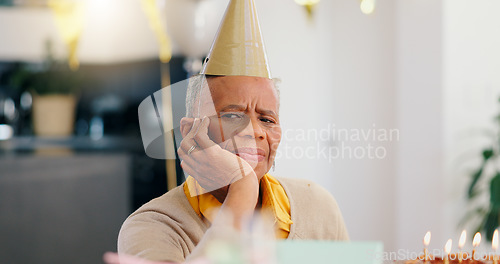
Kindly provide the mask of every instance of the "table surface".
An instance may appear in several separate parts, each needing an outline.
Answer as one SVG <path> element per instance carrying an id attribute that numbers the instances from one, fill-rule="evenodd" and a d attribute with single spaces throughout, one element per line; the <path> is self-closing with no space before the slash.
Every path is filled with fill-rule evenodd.
<path id="1" fill-rule="evenodd" d="M 99 139 L 95 140 L 87 136 L 78 136 L 54 138 L 47 137 L 25 136 L 21 136 L 19 137 L 15 137 L 8 140 L 0 140 L 0 154 L 3 153 L 29 152 L 41 149 L 60 148 L 66 148 L 78 151 L 139 151 L 143 152 L 144 150 L 140 137 L 105 136 Z"/>

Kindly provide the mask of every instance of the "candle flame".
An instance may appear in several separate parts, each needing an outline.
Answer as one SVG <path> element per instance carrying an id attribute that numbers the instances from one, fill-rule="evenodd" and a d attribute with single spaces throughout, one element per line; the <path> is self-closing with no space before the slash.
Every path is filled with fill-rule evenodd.
<path id="1" fill-rule="evenodd" d="M 473 241 L 473 247 L 475 247 L 479 246 L 479 245 L 481 241 L 481 235 L 478 231 L 474 236 Z"/>
<path id="2" fill-rule="evenodd" d="M 423 242 L 425 246 L 428 246 L 430 242 L 431 236 L 431 232 L 429 231 L 425 234 Z"/>
<path id="3" fill-rule="evenodd" d="M 498 230 L 495 230 L 493 235 L 492 242 L 492 248 L 495 252 L 498 248 L 499 240 L 498 234 Z"/>
<path id="4" fill-rule="evenodd" d="M 466 240 L 466 230 L 463 230 L 460 237 L 458 246 L 461 250 L 465 244 Z"/>
<path id="5" fill-rule="evenodd" d="M 444 249 L 446 254 L 450 254 L 452 245 L 452 239 L 449 239 L 445 245 Z"/>

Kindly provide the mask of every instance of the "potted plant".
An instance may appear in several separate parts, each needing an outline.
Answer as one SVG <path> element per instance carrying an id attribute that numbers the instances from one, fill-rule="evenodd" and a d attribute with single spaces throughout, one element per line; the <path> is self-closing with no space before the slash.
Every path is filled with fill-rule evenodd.
<path id="1" fill-rule="evenodd" d="M 74 127 L 75 112 L 77 101 L 76 93 L 78 89 L 79 81 L 79 77 L 77 73 L 70 70 L 67 64 L 54 61 L 49 61 L 38 71 L 33 73 L 29 79 L 25 87 L 32 93 L 33 101 L 33 126 L 36 135 L 43 136 L 68 136 L 72 134 Z"/>
<path id="2" fill-rule="evenodd" d="M 24 63 L 16 66 L 11 74 L 7 84 L 14 89 L 19 90 L 19 93 L 30 92 L 32 99 L 32 117 L 34 133 L 39 136 L 68 136 L 73 133 L 77 98 L 82 79 L 80 73 L 76 71 L 72 71 L 66 62 L 55 60 L 52 54 L 51 44 L 49 40 L 46 44 L 47 56 L 43 63 L 33 64 Z"/>
<path id="3" fill-rule="evenodd" d="M 462 222 L 471 222 L 475 217 L 477 221 L 475 228 L 476 232 L 484 231 L 488 240 L 491 241 L 494 231 L 500 224 L 500 168 L 498 165 L 500 161 L 500 114 L 494 119 L 498 127 L 497 133 L 493 134 L 492 143 L 481 151 L 481 164 L 472 172 L 470 181 L 467 192 L 467 198 L 472 207 L 464 218 Z M 480 198 L 483 194 L 489 197 L 485 202 Z M 479 184 L 480 182 L 486 184 Z"/>

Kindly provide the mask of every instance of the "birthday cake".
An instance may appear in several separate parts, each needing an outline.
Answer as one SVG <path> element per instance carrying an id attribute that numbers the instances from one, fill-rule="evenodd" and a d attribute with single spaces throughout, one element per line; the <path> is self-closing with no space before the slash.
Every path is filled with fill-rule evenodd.
<path id="1" fill-rule="evenodd" d="M 453 254 L 452 253 L 447 261 L 441 257 L 432 257 L 432 256 L 426 261 L 422 259 L 404 261 L 403 263 L 408 264 L 425 264 L 423 263 L 432 264 L 442 264 L 446 263 L 453 264 L 480 264 L 493 263 L 493 261 L 488 259 L 489 258 L 478 260 L 480 259 L 473 259 L 465 257 L 461 260 L 459 260 L 457 255 Z"/>
<path id="2" fill-rule="evenodd" d="M 400 261 L 394 261 L 399 264 L 432 264 L 499 264 L 499 256 L 495 254 L 491 255 L 477 254 L 476 249 L 479 245 L 481 240 L 481 235 L 478 231 L 474 236 L 472 245 L 473 249 L 471 254 L 463 251 L 462 250 L 466 241 L 466 231 L 463 230 L 458 243 L 459 253 L 452 253 L 452 241 L 450 238 L 446 243 L 442 257 L 437 257 L 429 254 L 428 248 L 430 241 L 431 233 L 427 232 L 424 237 L 423 244 L 424 242 L 424 254 L 420 255 L 416 259 Z M 492 248 L 494 252 L 498 249 L 499 239 L 498 230 L 495 230 L 492 240 Z"/>

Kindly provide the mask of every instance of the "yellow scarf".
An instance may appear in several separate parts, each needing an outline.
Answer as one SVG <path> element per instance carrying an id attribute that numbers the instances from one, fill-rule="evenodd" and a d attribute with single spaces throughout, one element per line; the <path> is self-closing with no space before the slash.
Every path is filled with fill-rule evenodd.
<path id="1" fill-rule="evenodd" d="M 290 206 L 289 200 L 281 184 L 273 177 L 269 174 L 265 174 L 260 181 L 260 189 L 262 196 L 262 208 L 270 210 L 273 214 L 275 218 L 276 228 L 276 237 L 279 238 L 284 239 L 288 237 L 290 231 L 290 227 L 293 222 L 291 221 Z M 202 191 L 202 188 L 193 177 L 189 176 L 186 180 L 183 188 L 188 201 L 199 217 L 204 218 L 211 222 L 222 204 L 211 194 Z M 192 196 L 190 190 L 194 193 L 202 193 L 204 194 Z"/>

